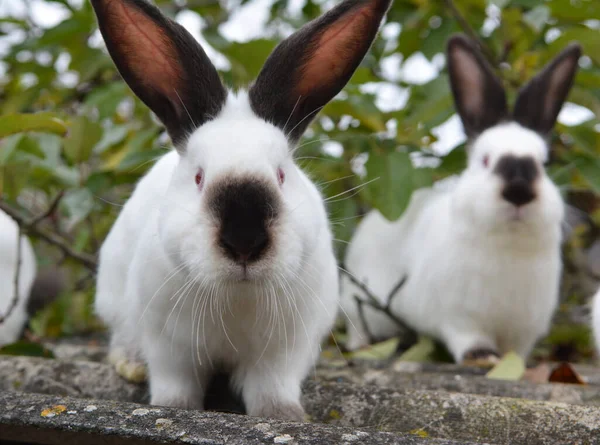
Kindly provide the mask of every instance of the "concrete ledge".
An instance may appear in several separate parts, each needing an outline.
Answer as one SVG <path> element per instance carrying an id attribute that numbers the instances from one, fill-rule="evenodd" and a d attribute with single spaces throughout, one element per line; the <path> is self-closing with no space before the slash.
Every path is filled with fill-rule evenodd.
<path id="1" fill-rule="evenodd" d="M 495 443 L 539 445 L 558 444 L 587 444 L 600 443 L 600 407 L 535 401 L 428 390 L 416 390 L 399 387 L 383 387 L 362 383 L 346 383 L 333 376 L 305 383 L 303 390 L 303 403 L 312 421 L 351 428 L 364 428 L 452 440 Z M 98 399 L 111 399 L 133 402 L 145 401 L 145 387 L 127 383 L 116 375 L 111 366 L 99 363 L 62 361 L 23 357 L 1 357 L 0 362 L 0 390 L 37 393 Z M 573 387 L 568 389 L 584 391 L 597 388 Z M 0 413 L 7 409 L 0 407 Z"/>
<path id="2" fill-rule="evenodd" d="M 180 410 L 168 408 L 151 408 L 147 406 L 126 403 L 98 401 L 33 394 L 20 394 L 7 392 L 0 394 L 0 440 L 22 441 L 36 445 L 67 445 L 74 444 L 97 445 L 148 445 L 157 443 L 250 445 L 265 444 L 312 445 L 316 444 L 419 445 L 459 445 L 465 442 L 423 438 L 413 435 L 405 435 L 316 424 L 283 422 L 237 415 Z"/>
<path id="3" fill-rule="evenodd" d="M 303 402 L 305 407 L 315 421 L 327 422 L 347 426 L 358 426 L 375 428 L 381 431 L 418 432 L 427 437 L 450 438 L 454 440 L 506 444 L 551 445 L 600 444 L 600 407 L 523 400 L 511 398 L 492 397 L 434 391 L 429 391 L 383 388 L 367 385 L 362 386 L 327 382 L 305 384 Z"/>
<path id="4" fill-rule="evenodd" d="M 319 368 L 318 377 L 321 381 L 344 382 L 359 385 L 374 385 L 379 387 L 398 388 L 407 388 L 421 390 L 438 390 L 461 393 L 557 402 L 600 406 L 600 386 L 590 385 L 580 385 L 549 383 L 537 384 L 525 381 L 509 381 L 488 379 L 483 375 L 472 373 L 462 374 L 459 369 L 454 372 L 415 372 L 397 371 L 392 368 L 376 369 L 365 367 L 332 366 Z"/>

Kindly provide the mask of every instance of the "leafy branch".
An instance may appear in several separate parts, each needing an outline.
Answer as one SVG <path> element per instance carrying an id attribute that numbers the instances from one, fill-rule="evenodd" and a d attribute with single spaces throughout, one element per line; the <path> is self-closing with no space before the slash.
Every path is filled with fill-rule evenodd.
<path id="1" fill-rule="evenodd" d="M 451 14 L 458 23 L 461 29 L 476 43 L 479 48 L 484 54 L 489 61 L 495 66 L 495 59 L 494 55 L 490 50 L 486 44 L 482 41 L 478 34 L 471 26 L 456 6 L 453 0 L 445 0 L 446 7 L 448 8 Z"/>
<path id="2" fill-rule="evenodd" d="M 47 243 L 60 249 L 64 255 L 80 263 L 91 271 L 97 270 L 97 261 L 94 256 L 81 252 L 77 252 L 69 245 L 69 241 L 59 234 L 49 231 L 39 226 L 39 223 L 50 215 L 58 205 L 62 196 L 62 192 L 53 200 L 48 209 L 40 215 L 35 217 L 29 218 L 25 216 L 20 212 L 14 209 L 1 199 L 0 202 L 0 208 L 15 220 L 19 226 L 20 230 L 41 239 Z"/>

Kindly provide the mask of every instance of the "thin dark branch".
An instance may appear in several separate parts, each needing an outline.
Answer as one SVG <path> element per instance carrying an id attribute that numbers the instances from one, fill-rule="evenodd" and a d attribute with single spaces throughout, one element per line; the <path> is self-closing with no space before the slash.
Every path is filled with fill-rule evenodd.
<path id="1" fill-rule="evenodd" d="M 407 280 L 407 276 L 403 276 L 399 281 L 392 289 L 388 296 L 387 301 L 385 305 L 381 304 L 367 285 L 356 278 L 346 269 L 344 265 L 340 265 L 340 271 L 346 275 L 354 285 L 355 285 L 364 293 L 368 300 L 361 300 L 361 304 L 370 306 L 372 308 L 385 314 L 396 323 L 401 330 L 414 336 L 414 330 L 409 327 L 400 317 L 393 313 L 391 306 L 393 300 Z M 368 333 L 368 328 L 363 314 L 361 321 L 367 333 Z M 363 307 L 359 305 L 359 312 Z"/>
<path id="2" fill-rule="evenodd" d="M 481 39 L 465 18 L 458 9 L 455 4 L 453 0 L 445 0 L 445 3 L 451 14 L 458 23 L 461 28 L 478 46 L 485 56 L 493 66 L 496 66 L 495 59 L 494 55 L 487 46 Z"/>
<path id="3" fill-rule="evenodd" d="M 365 317 L 364 310 L 364 304 L 368 304 L 357 295 L 354 295 L 354 298 L 357 305 L 359 318 L 362 326 L 367 336 L 370 344 L 374 342 L 374 337 L 371 333 L 369 329 L 368 324 Z"/>
<path id="4" fill-rule="evenodd" d="M 54 213 L 64 194 L 64 191 L 60 191 L 57 195 L 52 201 L 49 206 L 47 210 L 36 217 L 31 221 L 31 225 L 37 225 L 43 220 L 47 218 Z"/>
<path id="5" fill-rule="evenodd" d="M 19 290 L 20 274 L 22 258 L 21 257 L 22 254 L 21 249 L 21 228 L 18 224 L 17 229 L 17 238 L 16 259 L 14 279 L 13 278 L 14 286 L 13 296 L 5 314 L 0 315 L 0 324 L 4 323 L 5 321 L 11 314 L 17 305 L 19 298 Z"/>
<path id="6" fill-rule="evenodd" d="M 77 261 L 87 268 L 94 272 L 97 268 L 97 261 L 95 257 L 86 253 L 76 251 L 71 248 L 68 242 L 61 236 L 52 232 L 48 231 L 41 227 L 39 227 L 35 217 L 31 219 L 27 218 L 0 199 L 0 209 L 4 211 L 15 220 L 20 227 L 22 231 L 37 237 L 58 248 L 67 256 Z"/>

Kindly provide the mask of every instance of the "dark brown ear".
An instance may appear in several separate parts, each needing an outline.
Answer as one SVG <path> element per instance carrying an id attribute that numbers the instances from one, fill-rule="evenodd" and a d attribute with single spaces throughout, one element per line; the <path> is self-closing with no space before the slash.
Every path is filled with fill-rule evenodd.
<path id="1" fill-rule="evenodd" d="M 462 121 L 465 132 L 469 138 L 474 137 L 489 128 L 508 118 L 508 112 L 505 92 L 501 82 L 493 72 L 489 64 L 466 36 L 462 35 L 455 35 L 450 38 L 447 45 L 447 59 L 450 82 L 456 108 Z"/>
<path id="2" fill-rule="evenodd" d="M 519 92 L 514 111 L 514 120 L 524 126 L 546 136 L 551 132 L 564 102 L 572 86 L 578 66 L 578 61 L 581 54 L 581 46 L 574 43 L 568 46 L 539 73 L 526 84 Z"/>
<path id="3" fill-rule="evenodd" d="M 226 91 L 216 70 L 198 43 L 183 27 L 166 17 L 155 7 L 142 0 L 90 0 L 98 18 L 99 27 L 109 52 L 123 78 L 138 97 L 156 114 L 166 127 L 176 147 L 182 150 L 187 136 L 199 126 L 215 116 L 220 110 L 226 99 Z"/>
<path id="4" fill-rule="evenodd" d="M 340 92 L 349 80 L 369 49 L 377 34 L 381 22 L 392 0 L 345 0 L 319 18 L 307 24 L 277 46 L 266 62 L 256 81 L 249 91 L 251 106 L 257 115 L 282 129 L 292 143 L 299 139 L 312 119 L 324 105 Z"/>

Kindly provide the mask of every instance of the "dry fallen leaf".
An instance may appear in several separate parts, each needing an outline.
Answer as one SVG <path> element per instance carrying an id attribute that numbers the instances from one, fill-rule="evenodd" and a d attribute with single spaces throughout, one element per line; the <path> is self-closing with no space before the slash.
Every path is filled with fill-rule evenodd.
<path id="1" fill-rule="evenodd" d="M 542 363 L 535 367 L 527 369 L 523 375 L 522 380 L 538 384 L 547 383 L 551 372 L 550 366 L 546 363 Z"/>
<path id="2" fill-rule="evenodd" d="M 42 410 L 41 415 L 43 417 L 53 417 L 66 411 L 66 406 L 62 405 L 56 405 L 49 408 L 45 408 L 47 409 Z"/>
<path id="3" fill-rule="evenodd" d="M 569 363 L 565 362 L 559 365 L 553 369 L 548 379 L 549 382 L 560 383 L 576 384 L 585 385 L 586 383 L 584 380 L 575 370 Z"/>

